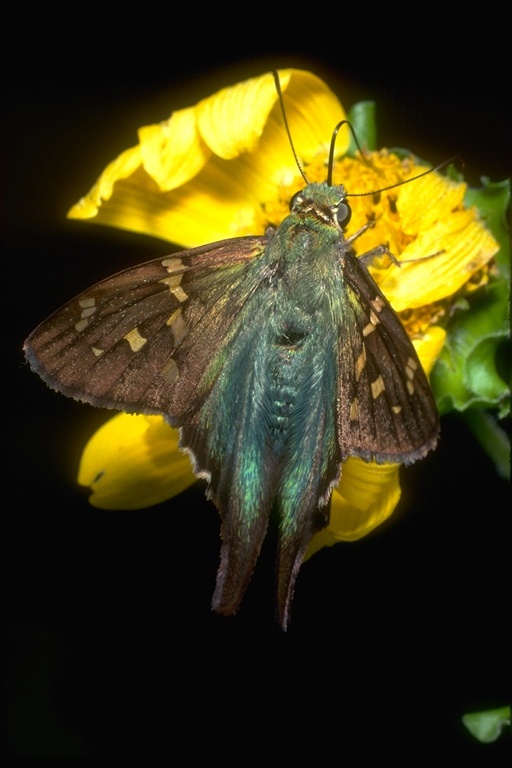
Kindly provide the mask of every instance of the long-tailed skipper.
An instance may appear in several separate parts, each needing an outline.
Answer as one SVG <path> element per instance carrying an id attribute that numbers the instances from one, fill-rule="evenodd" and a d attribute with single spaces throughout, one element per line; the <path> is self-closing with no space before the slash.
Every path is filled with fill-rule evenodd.
<path id="1" fill-rule="evenodd" d="M 411 341 L 393 310 L 365 266 L 383 247 L 356 258 L 351 246 L 372 222 L 347 239 L 343 233 L 351 214 L 344 186 L 331 184 L 332 152 L 327 183 L 309 183 L 291 199 L 291 212 L 277 228 L 263 235 L 233 238 L 176 253 L 126 270 L 95 285 L 58 310 L 28 337 L 24 349 L 31 366 L 49 386 L 80 401 L 134 413 L 161 414 L 173 426 L 181 428 L 181 447 L 190 454 L 196 474 L 208 481 L 207 493 L 220 511 L 223 544 L 212 608 L 224 614 L 235 614 L 250 579 L 274 508 L 278 514 L 277 599 L 279 622 L 287 628 L 295 579 L 311 537 L 328 523 L 330 495 L 347 458 L 354 455 L 366 461 L 412 463 L 436 446 L 439 428 L 438 415 L 431 390 Z"/>

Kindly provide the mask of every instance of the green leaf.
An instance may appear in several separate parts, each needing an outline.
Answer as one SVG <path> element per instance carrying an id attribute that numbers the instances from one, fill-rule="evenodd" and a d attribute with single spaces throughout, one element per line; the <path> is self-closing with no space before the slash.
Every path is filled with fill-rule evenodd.
<path id="1" fill-rule="evenodd" d="M 372 151 L 376 149 L 376 135 L 375 102 L 371 101 L 363 101 L 353 105 L 348 114 L 348 119 L 352 126 L 361 147 L 366 150 Z M 351 132 L 351 137 L 349 147 L 347 154 L 352 157 L 359 150 Z"/>
<path id="2" fill-rule="evenodd" d="M 483 408 L 497 410 L 500 419 L 510 413 L 510 376 L 506 369 L 509 364 L 509 355 L 501 354 L 509 337 L 509 292 L 510 272 L 508 260 L 508 237 L 505 216 L 510 197 L 510 187 L 508 182 L 492 183 L 483 179 L 483 187 L 478 190 L 467 190 L 466 204 L 478 206 L 482 217 L 500 244 L 500 250 L 495 258 L 497 266 L 496 274 L 490 277 L 488 285 L 469 296 L 466 305 L 467 309 L 456 313 L 447 328 L 448 336 L 440 357 L 432 373 L 431 380 L 440 413 L 445 413 L 453 410 L 464 411 L 469 408 Z"/>
<path id="3" fill-rule="evenodd" d="M 489 743 L 495 741 L 500 735 L 505 726 L 510 726 L 510 706 L 505 706 L 498 709 L 491 710 L 475 713 L 466 714 L 462 716 L 462 722 L 473 736 L 480 741 L 484 743 Z"/>
<path id="4" fill-rule="evenodd" d="M 500 345 L 509 337 L 507 305 L 501 285 L 494 283 L 480 290 L 480 295 L 470 302 L 470 309 L 457 317 L 448 329 L 447 340 L 431 376 L 431 381 L 440 413 L 445 413 L 451 410 L 465 411 L 469 407 L 498 409 L 501 418 L 510 413 L 510 393 L 508 385 L 498 370 L 499 351 Z"/>
<path id="5" fill-rule="evenodd" d="M 475 205 L 478 209 L 482 219 L 500 244 L 500 250 L 495 257 L 501 275 L 508 284 L 510 280 L 509 241 L 509 233 L 507 225 L 507 214 L 510 204 L 510 181 L 492 182 L 486 177 L 481 177 L 482 187 L 477 189 L 468 188 L 465 197 L 465 201 L 468 206 Z"/>

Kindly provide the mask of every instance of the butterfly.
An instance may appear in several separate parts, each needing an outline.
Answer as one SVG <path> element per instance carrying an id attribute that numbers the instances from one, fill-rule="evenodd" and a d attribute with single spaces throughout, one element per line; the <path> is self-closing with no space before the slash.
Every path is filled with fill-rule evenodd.
<path id="1" fill-rule="evenodd" d="M 180 446 L 190 454 L 196 476 L 207 479 L 207 494 L 220 512 L 222 547 L 212 607 L 223 615 L 235 614 L 251 579 L 273 510 L 278 514 L 277 580 L 277 617 L 284 630 L 288 626 L 295 582 L 305 551 L 314 534 L 329 523 L 329 500 L 347 457 L 356 456 L 366 461 L 411 463 L 425 456 L 438 442 L 439 418 L 429 383 L 405 329 L 366 267 L 373 257 L 388 250 L 383 246 L 356 258 L 352 245 L 372 223 L 347 238 L 344 231 L 351 214 L 345 188 L 330 182 L 308 184 L 291 199 L 290 213 L 279 226 L 262 235 L 233 238 L 175 253 L 125 270 L 93 286 L 62 307 L 34 330 L 23 346 L 32 369 L 54 390 L 92 405 L 137 413 L 159 414 L 181 431 Z"/>

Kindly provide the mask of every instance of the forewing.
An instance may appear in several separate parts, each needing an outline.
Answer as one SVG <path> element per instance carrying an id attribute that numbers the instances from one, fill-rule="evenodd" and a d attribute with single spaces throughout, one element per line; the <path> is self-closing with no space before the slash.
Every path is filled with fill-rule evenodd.
<path id="1" fill-rule="evenodd" d="M 266 240 L 262 236 L 227 240 L 182 252 L 128 269 L 92 287 L 61 308 L 35 329 L 26 341 L 24 349 L 32 368 L 53 388 L 69 396 L 98 406 L 142 413 L 161 413 L 177 424 L 184 411 L 193 406 L 196 384 L 250 290 L 250 286 L 244 286 L 242 279 L 246 265 L 263 251 Z M 188 377 L 186 397 L 182 390 L 176 402 L 175 394 L 178 383 L 183 384 L 185 369 Z M 193 362 L 189 362 L 193 347 Z"/>

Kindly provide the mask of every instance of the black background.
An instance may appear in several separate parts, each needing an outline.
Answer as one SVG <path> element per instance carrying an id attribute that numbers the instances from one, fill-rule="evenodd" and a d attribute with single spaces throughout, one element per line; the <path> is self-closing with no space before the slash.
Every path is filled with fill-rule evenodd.
<path id="1" fill-rule="evenodd" d="M 505 742 L 481 746 L 466 733 L 459 720 L 464 712 L 507 704 L 509 586 L 508 487 L 456 417 L 444 418 L 440 449 L 403 475 L 404 498 L 391 521 L 362 541 L 325 550 L 304 566 L 298 579 L 291 628 L 284 636 L 273 618 L 273 541 L 270 535 L 239 615 L 228 620 L 209 611 L 220 547 L 217 514 L 197 485 L 178 499 L 141 512 L 94 511 L 74 481 L 81 445 L 107 415 L 54 394 L 27 368 L 21 350 L 23 340 L 38 322 L 80 290 L 121 268 L 167 253 L 162 241 L 65 220 L 65 213 L 119 151 L 134 144 L 137 127 L 160 120 L 222 87 L 279 66 L 307 67 L 326 80 L 347 108 L 360 98 L 377 101 L 380 146 L 404 146 L 436 163 L 458 153 L 464 159 L 466 178 L 475 185 L 483 174 L 498 182 L 510 173 L 510 106 L 504 57 L 495 29 L 440 19 L 422 35 L 409 19 L 301 16 L 300 26 L 279 29 L 253 7 L 234 19 L 174 16 L 171 10 L 146 19 L 142 7 L 105 26 L 105 19 L 30 18 L 30 34 L 21 19 L 12 29 L 19 46 L 3 67 L 6 103 L 3 145 L 3 329 L 5 449 L 3 500 L 7 641 L 7 748 L 13 755 L 37 757 L 201 757 L 244 760 L 260 754 L 338 761 L 350 765 L 405 756 L 412 766 L 418 756 L 449 754 L 484 765 L 500 764 Z"/>

